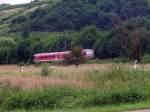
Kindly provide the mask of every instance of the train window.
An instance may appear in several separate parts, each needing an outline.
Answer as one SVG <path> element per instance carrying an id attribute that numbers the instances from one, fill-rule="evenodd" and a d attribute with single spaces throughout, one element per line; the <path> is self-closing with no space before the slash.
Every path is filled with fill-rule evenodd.
<path id="1" fill-rule="evenodd" d="M 36 59 L 36 57 L 34 55 L 33 58 L 34 62 Z"/>

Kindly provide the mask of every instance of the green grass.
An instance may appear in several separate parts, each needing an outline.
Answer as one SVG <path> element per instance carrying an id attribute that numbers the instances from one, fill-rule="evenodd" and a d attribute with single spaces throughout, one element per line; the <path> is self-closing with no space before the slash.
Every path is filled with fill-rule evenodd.
<path id="1" fill-rule="evenodd" d="M 0 10 L 6 10 L 18 8 L 31 7 L 38 5 L 48 4 L 47 3 L 47 2 L 37 2 L 33 3 L 29 3 L 16 5 L 9 5 L 5 7 L 0 7 Z"/>
<path id="2" fill-rule="evenodd" d="M 5 7 L 0 7 L 0 10 L 5 10 L 18 8 L 31 7 L 39 5 L 48 4 L 53 4 L 61 1 L 59 0 L 44 0 L 40 2 L 37 2 L 27 3 L 14 5 L 3 6 Z"/>
<path id="3" fill-rule="evenodd" d="M 90 60 L 85 63 L 90 64 L 101 64 L 114 63 L 114 64 L 117 63 L 115 64 L 120 63 L 125 63 L 123 64 L 128 63 L 133 63 L 130 59 L 124 58 L 115 58 L 113 59 L 102 59 L 104 60 L 96 59 Z"/>
<path id="4" fill-rule="evenodd" d="M 150 63 L 150 54 L 146 54 L 142 56 L 142 63 L 147 64 L 145 63 Z"/>
<path id="5" fill-rule="evenodd" d="M 97 107 L 95 107 L 84 109 L 79 108 L 81 109 L 63 109 L 59 110 L 61 109 L 49 110 L 35 110 L 37 109 L 33 110 L 16 110 L 12 112 L 120 112 L 134 110 L 139 110 L 146 109 L 150 108 L 150 101 L 144 101 L 146 102 L 134 103 L 135 104 L 131 103 L 125 104 L 112 105 Z"/>
<path id="6" fill-rule="evenodd" d="M 21 15 L 26 15 L 35 10 L 31 10 L 34 9 L 45 6 L 49 5 L 49 8 L 51 4 L 52 5 L 60 1 L 58 0 L 49 0 L 47 1 L 37 2 L 22 4 L 14 5 L 10 5 L 2 7 L 0 7 L 0 12 L 4 13 L 2 15 L 1 13 L 1 18 L 2 20 L 0 24 L 0 34 L 4 34 L 8 33 L 9 30 L 10 32 L 11 27 L 10 27 L 12 19 L 14 19 L 16 16 Z M 6 23 L 7 25 L 7 26 L 5 25 Z"/>

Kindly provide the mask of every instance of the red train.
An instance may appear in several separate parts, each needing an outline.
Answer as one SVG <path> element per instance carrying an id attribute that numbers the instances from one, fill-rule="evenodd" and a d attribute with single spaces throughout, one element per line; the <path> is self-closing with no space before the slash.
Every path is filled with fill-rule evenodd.
<path id="1" fill-rule="evenodd" d="M 33 60 L 35 62 L 44 62 L 59 61 L 63 61 L 65 56 L 65 55 L 70 53 L 70 51 L 65 51 L 63 52 L 59 52 L 47 53 L 35 54 Z M 82 50 L 83 57 L 86 59 L 90 59 L 94 58 L 94 51 L 90 49 L 86 49 Z"/>

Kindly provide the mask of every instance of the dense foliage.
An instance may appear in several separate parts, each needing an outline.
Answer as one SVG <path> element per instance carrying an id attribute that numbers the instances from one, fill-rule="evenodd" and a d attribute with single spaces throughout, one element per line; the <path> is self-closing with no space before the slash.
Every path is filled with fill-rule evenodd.
<path id="1" fill-rule="evenodd" d="M 102 30 L 108 30 L 114 27 L 114 18 L 115 16 L 119 16 L 123 21 L 127 21 L 137 16 L 144 17 L 148 18 L 150 13 L 150 8 L 146 0 L 119 0 L 78 0 L 74 1 L 70 0 L 63 0 L 63 1 L 58 3 L 58 4 L 51 6 L 53 7 L 40 8 L 35 11 L 28 16 L 28 20 L 26 22 L 30 21 L 30 25 L 31 31 L 54 31 L 75 30 L 79 30 L 85 26 L 93 24 Z M 18 17 L 14 19 L 21 20 L 22 20 L 22 17 L 21 19 L 19 15 Z M 17 25 L 17 23 L 12 22 L 13 26 Z M 18 24 L 20 24 L 20 21 L 18 21 Z"/>
<path id="2" fill-rule="evenodd" d="M 141 56 L 145 54 L 150 52 L 150 41 L 149 37 L 150 23 L 150 10 L 149 1 L 145 0 L 78 0 L 74 1 L 70 0 L 57 0 L 60 1 L 43 7 L 39 8 L 27 15 L 21 14 L 15 17 L 11 22 L 9 34 L 10 33 L 22 32 L 19 37 L 17 33 L 16 42 L 16 54 L 11 54 L 14 58 L 10 63 L 14 62 L 27 61 L 31 62 L 33 54 L 37 53 L 44 52 L 60 51 L 69 50 L 71 45 L 73 44 L 89 49 L 94 49 L 96 58 L 104 59 L 108 58 L 125 57 L 133 59 L 141 60 Z M 61 32 L 59 33 L 51 33 L 49 32 Z M 7 34 L 6 37 L 11 35 Z M 42 31 L 44 33 L 38 33 Z M 9 61 L 4 61 L 5 63 Z"/>

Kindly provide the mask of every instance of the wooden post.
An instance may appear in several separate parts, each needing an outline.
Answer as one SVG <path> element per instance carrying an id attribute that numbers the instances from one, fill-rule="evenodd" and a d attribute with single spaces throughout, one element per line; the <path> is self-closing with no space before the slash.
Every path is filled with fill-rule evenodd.
<path id="1" fill-rule="evenodd" d="M 24 70 L 24 66 L 21 66 L 21 71 L 23 74 Z"/>
<path id="2" fill-rule="evenodd" d="M 139 61 L 135 60 L 134 65 L 135 71 L 137 68 L 137 62 Z"/>

